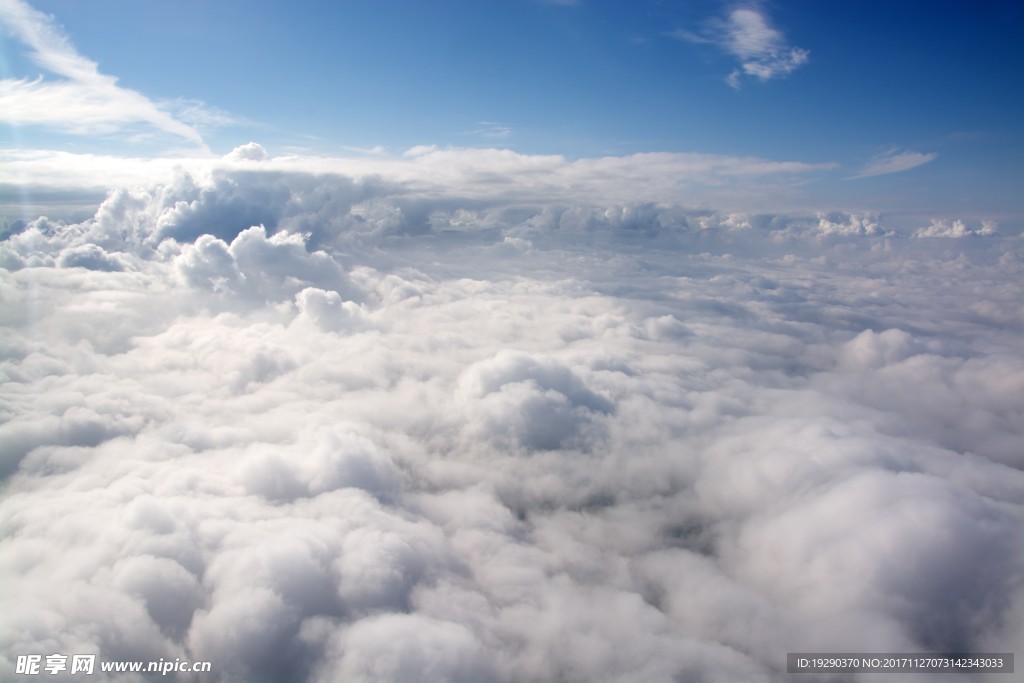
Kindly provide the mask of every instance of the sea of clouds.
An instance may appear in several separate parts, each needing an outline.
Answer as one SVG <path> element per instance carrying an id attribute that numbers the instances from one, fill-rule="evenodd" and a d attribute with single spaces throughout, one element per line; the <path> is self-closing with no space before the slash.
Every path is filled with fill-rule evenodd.
<path id="1" fill-rule="evenodd" d="M 0 497 L 0 678 L 12 681 L 18 654 L 92 653 L 104 660 L 209 660 L 213 670 L 182 681 L 375 681 L 528 682 L 785 681 L 787 652 L 1011 652 L 1024 641 L 1024 452 L 1020 433 L 1024 422 L 1024 241 L 991 225 L 948 220 L 897 233 L 880 216 L 840 213 L 803 216 L 695 210 L 663 199 L 628 201 L 614 179 L 629 178 L 629 159 L 579 175 L 578 164 L 489 153 L 487 174 L 472 154 L 422 150 L 410 164 L 434 157 L 417 175 L 288 167 L 249 144 L 210 170 L 166 169 L 162 181 L 114 188 L 92 216 L 79 222 L 35 217 L 8 225 L 0 250 L 2 313 Z M 474 175 L 436 176 L 462 159 Z M 804 674 L 800 681 L 876 679 Z"/>

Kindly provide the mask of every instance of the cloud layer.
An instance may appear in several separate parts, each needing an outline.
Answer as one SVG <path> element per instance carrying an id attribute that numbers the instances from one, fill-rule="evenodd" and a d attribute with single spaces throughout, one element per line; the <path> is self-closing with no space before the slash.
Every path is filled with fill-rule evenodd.
<path id="1" fill-rule="evenodd" d="M 305 173 L 311 187 L 327 175 L 337 175 L 339 188 L 366 187 L 378 195 L 390 194 L 434 203 L 444 197 L 467 206 L 493 206 L 498 202 L 536 207 L 558 202 L 571 205 L 588 204 L 596 197 L 622 205 L 643 202 L 680 203 L 703 208 L 726 206 L 736 209 L 775 211 L 806 203 L 799 186 L 834 170 L 838 164 L 694 153 L 650 153 L 575 159 L 557 155 L 522 154 L 507 149 L 414 147 L 399 155 L 372 154 L 354 157 L 270 156 L 262 146 L 248 142 L 219 159 L 197 157 L 133 158 L 39 150 L 8 150 L 0 153 L 0 217 L 13 216 L 28 221 L 38 214 L 26 212 L 26 201 L 38 203 L 40 214 L 60 208 L 41 199 L 60 193 L 78 206 L 96 203 L 108 187 L 143 186 L 166 183 L 177 174 L 181 181 L 210 183 L 213 178 L 247 172 L 263 190 L 272 190 L 275 174 L 291 178 L 291 190 L 280 184 L 264 204 L 273 206 L 292 190 L 301 191 L 295 180 Z M 252 217 L 253 225 L 265 219 Z"/>
<path id="2" fill-rule="evenodd" d="M 409 177 L 293 169 L 246 145 L 221 166 L 193 174 L 183 167 L 156 185 L 113 190 L 91 218 L 76 223 L 34 218 L 1 243 L 5 336 L 0 518 L 5 616 L 0 628 L 0 678 L 12 679 L 17 654 L 96 653 L 103 659 L 210 660 L 210 681 L 564 681 L 781 680 L 789 651 L 1011 651 L 1024 635 L 1024 567 L 1019 539 L 1024 506 L 1020 429 L 1024 415 L 1020 239 L 908 239 L 885 229 L 877 216 L 725 213 L 603 196 L 598 161 L 580 187 L 575 162 L 481 151 L 498 169 L 489 195 L 483 165 L 442 150 L 421 149 L 398 169 L 423 164 L 447 173 L 432 186 Z M 758 164 L 669 157 L 665 164 L 710 163 L 724 174 L 747 172 Z M 627 176 L 639 159 L 604 161 Z M 966 228 L 937 224 L 944 237 L 971 236 Z M 512 193 L 510 177 L 535 183 Z"/>

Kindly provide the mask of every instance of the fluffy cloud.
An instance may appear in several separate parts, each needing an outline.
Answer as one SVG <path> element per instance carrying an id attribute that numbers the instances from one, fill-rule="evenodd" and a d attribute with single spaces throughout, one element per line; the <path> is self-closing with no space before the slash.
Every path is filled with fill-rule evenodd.
<path id="1" fill-rule="evenodd" d="M 998 228 L 996 222 L 989 220 L 982 220 L 979 228 L 968 228 L 962 220 L 956 219 L 951 221 L 940 219 L 933 219 L 928 227 L 918 229 L 914 231 L 913 237 L 926 238 L 956 238 L 980 236 L 984 237 L 998 234 Z"/>
<path id="2" fill-rule="evenodd" d="M 224 157 L 227 159 L 237 161 L 247 160 L 254 161 L 262 161 L 267 159 L 268 155 L 265 149 L 259 143 L 251 142 L 237 147 Z"/>
<path id="3" fill-rule="evenodd" d="M 809 50 L 790 46 L 784 35 L 770 24 L 769 20 L 757 5 L 733 8 L 726 18 L 707 22 L 700 34 L 684 30 L 678 30 L 672 33 L 673 37 L 691 42 L 714 44 L 737 60 L 741 64 L 730 73 L 726 81 L 732 88 L 740 89 L 745 79 L 755 78 L 761 82 L 787 75 L 806 63 L 809 58 Z"/>
<path id="4" fill-rule="evenodd" d="M 396 681 L 781 680 L 787 651 L 1011 651 L 1024 634 L 1024 565 L 1017 540 L 1024 515 L 1020 426 L 1024 420 L 1020 240 L 994 234 L 986 240 L 909 240 L 872 214 L 718 212 L 655 199 L 604 197 L 599 170 L 642 174 L 643 163 L 761 174 L 752 161 L 665 156 L 587 161 L 421 150 L 377 176 L 266 158 L 251 144 L 209 168 L 181 168 L 153 185 L 114 189 L 92 217 L 77 222 L 34 218 L 4 240 L 0 288 L 5 293 L 0 531 L 5 617 L 0 627 L 0 677 L 12 679 L 18 654 L 95 653 L 103 660 L 210 660 L 210 680 Z M 444 169 L 457 191 L 433 192 L 421 168 Z M 542 201 L 558 178 L 586 183 Z M 502 165 L 487 196 L 483 160 Z"/>
<path id="5" fill-rule="evenodd" d="M 589 390 L 576 374 L 563 365 L 548 359 L 536 359 L 522 353 L 502 352 L 493 358 L 471 366 L 461 378 L 458 392 L 464 405 L 463 409 L 471 418 L 474 437 L 494 440 L 506 448 L 520 446 L 533 450 L 555 450 L 582 445 L 583 433 L 595 414 L 606 414 L 614 410 L 611 402 Z"/>
<path id="6" fill-rule="evenodd" d="M 229 244 L 210 235 L 202 235 L 192 244 L 185 244 L 174 260 L 174 266 L 182 280 L 189 286 L 221 292 L 231 298 L 254 298 L 261 303 L 278 298 L 285 292 L 296 293 L 312 285 L 321 285 L 329 288 L 336 298 L 339 291 L 351 297 L 356 293 L 338 263 L 323 251 L 307 252 L 303 236 L 282 231 L 268 237 L 264 226 L 255 226 L 239 232 Z M 302 301 L 309 307 L 310 296 L 306 295 Z"/>

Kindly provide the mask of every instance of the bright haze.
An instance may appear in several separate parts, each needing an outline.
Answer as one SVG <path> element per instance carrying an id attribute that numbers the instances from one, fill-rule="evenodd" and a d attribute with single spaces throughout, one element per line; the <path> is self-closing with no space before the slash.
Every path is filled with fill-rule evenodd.
<path id="1" fill-rule="evenodd" d="M 314 2 L 0 0 L 0 600 L 0 680 L 143 681 L 141 674 L 18 674 L 19 656 L 95 654 L 98 662 L 210 661 L 211 672 L 160 677 L 191 682 L 615 682 L 879 680 L 877 675 L 787 674 L 786 652 L 1010 653 L 1024 641 L 1024 248 L 1023 11 L 1019 2 L 612 2 L 608 1 Z"/>

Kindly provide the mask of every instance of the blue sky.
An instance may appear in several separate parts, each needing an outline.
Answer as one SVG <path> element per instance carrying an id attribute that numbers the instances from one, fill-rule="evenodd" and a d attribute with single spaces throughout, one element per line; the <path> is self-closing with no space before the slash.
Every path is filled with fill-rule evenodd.
<path id="1" fill-rule="evenodd" d="M 35 57 L 10 13 L 24 3 L 8 1 L 2 60 L 4 83 L 23 83 L 18 93 L 5 88 L 5 100 L 20 100 L 27 112 L 17 118 L 9 104 L 0 110 L 5 147 L 133 156 L 187 155 L 192 148 L 217 156 L 253 139 L 272 154 L 358 155 L 367 150 L 394 156 L 416 145 L 462 148 L 496 147 L 527 154 L 560 154 L 572 159 L 627 155 L 639 152 L 681 152 L 833 165 L 805 190 L 820 207 L 983 217 L 1019 224 L 1022 210 L 1022 46 L 1024 15 L 1017 2 L 885 2 L 690 3 L 514 0 L 487 2 L 260 2 L 183 0 L 170 4 L 119 0 L 36 0 L 32 5 L 69 50 L 197 135 L 174 130 L 167 120 L 113 120 L 87 127 L 67 125 L 84 120 L 76 111 L 81 95 L 33 101 L 31 89 L 72 80 Z"/>

